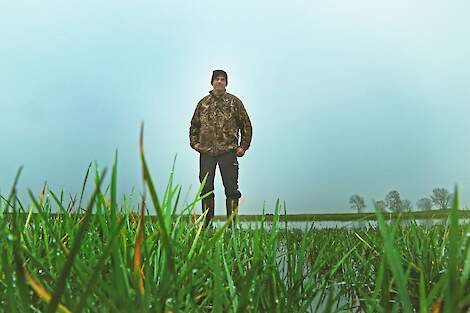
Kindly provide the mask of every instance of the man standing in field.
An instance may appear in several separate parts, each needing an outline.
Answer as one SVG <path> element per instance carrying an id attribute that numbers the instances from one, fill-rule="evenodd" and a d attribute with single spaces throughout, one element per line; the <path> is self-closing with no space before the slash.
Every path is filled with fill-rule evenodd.
<path id="1" fill-rule="evenodd" d="M 200 160 L 199 179 L 201 183 L 207 173 L 207 179 L 201 193 L 203 195 L 214 190 L 214 183 L 215 171 L 218 163 L 225 190 L 226 200 L 226 212 L 228 218 L 238 206 L 238 202 L 241 194 L 238 188 L 238 178 L 239 166 L 237 157 L 242 157 L 249 148 L 252 137 L 252 128 L 250 120 L 241 100 L 226 91 L 228 80 L 226 71 L 221 70 L 214 70 L 210 81 L 213 88 L 208 95 L 201 99 L 198 103 L 192 119 L 189 134 L 191 147 L 200 153 Z M 205 226 L 209 226 L 214 215 L 215 206 L 214 195 L 212 192 L 208 197 L 202 200 L 202 209 L 203 213 L 207 211 Z M 239 133 L 241 133 L 241 140 L 239 144 Z"/>

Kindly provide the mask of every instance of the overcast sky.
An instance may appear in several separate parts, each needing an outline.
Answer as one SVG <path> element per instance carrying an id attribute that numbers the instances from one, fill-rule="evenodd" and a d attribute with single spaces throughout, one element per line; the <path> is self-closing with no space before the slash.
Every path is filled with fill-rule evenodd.
<path id="1" fill-rule="evenodd" d="M 348 212 L 348 197 L 356 192 L 364 197 L 369 210 L 373 199 L 383 199 L 388 191 L 396 189 L 414 204 L 419 198 L 429 195 L 434 187 L 452 188 L 455 183 L 459 185 L 464 206 L 470 204 L 470 87 L 469 1 L 382 1 L 370 0 L 348 1 L 166 1 L 44 1 L 3 1 L 0 5 L 0 193 L 6 195 L 19 165 L 25 166 L 18 186 L 24 192 L 29 187 L 37 194 L 46 180 L 54 191 L 79 192 L 88 163 L 95 160 L 102 166 L 111 166 L 115 149 L 119 151 L 119 194 L 141 191 L 138 139 L 140 122 L 145 121 L 146 157 L 160 192 L 166 184 L 176 154 L 175 181 L 193 198 L 198 186 L 198 154 L 189 147 L 188 129 L 197 101 L 211 89 L 210 78 L 213 68 L 228 71 L 228 91 L 238 96 L 244 103 L 253 124 L 252 146 L 240 161 L 241 214 L 258 214 L 266 201 L 267 211 L 271 211 L 277 197 L 286 202 L 288 213 Z M 223 188 L 219 172 L 216 179 L 216 215 L 225 213 Z"/>

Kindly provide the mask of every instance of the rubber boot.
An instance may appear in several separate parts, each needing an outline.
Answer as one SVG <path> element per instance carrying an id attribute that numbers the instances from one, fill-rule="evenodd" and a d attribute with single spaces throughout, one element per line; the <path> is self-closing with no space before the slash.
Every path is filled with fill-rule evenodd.
<path id="1" fill-rule="evenodd" d="M 212 220 L 214 216 L 215 208 L 215 203 L 214 198 L 210 198 L 210 199 L 207 198 L 202 200 L 202 209 L 203 215 L 207 210 L 207 212 L 204 223 L 204 227 L 207 227 L 212 225 Z"/>
<path id="2" fill-rule="evenodd" d="M 239 200 L 237 199 L 231 198 L 227 198 L 226 201 L 226 208 L 227 218 L 229 218 L 234 211 L 238 208 Z M 230 225 L 231 227 L 235 221 L 235 215 Z"/>

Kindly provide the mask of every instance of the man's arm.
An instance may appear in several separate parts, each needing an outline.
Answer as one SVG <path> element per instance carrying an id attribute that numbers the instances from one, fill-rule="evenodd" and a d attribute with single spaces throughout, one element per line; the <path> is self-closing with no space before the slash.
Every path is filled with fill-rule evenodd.
<path id="1" fill-rule="evenodd" d="M 238 127 L 240 128 L 241 134 L 241 141 L 240 146 L 245 152 L 249 148 L 251 143 L 252 137 L 252 127 L 251 122 L 244 106 L 242 102 L 239 99 L 238 104 Z"/>
<path id="2" fill-rule="evenodd" d="M 201 123 L 200 122 L 200 103 L 198 103 L 192 118 L 190 127 L 189 132 L 190 145 L 193 149 L 198 150 L 199 146 L 200 130 Z"/>

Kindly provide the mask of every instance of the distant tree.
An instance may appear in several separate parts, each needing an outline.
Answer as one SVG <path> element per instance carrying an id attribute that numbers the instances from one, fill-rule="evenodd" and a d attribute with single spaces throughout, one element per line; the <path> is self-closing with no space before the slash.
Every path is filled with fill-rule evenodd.
<path id="1" fill-rule="evenodd" d="M 384 202 L 385 201 L 386 206 L 390 211 L 395 212 L 400 212 L 402 208 L 402 203 L 399 192 L 395 190 L 391 191 L 386 195 Z"/>
<path id="2" fill-rule="evenodd" d="M 356 194 L 355 194 L 351 196 L 349 200 L 349 203 L 352 209 L 357 210 L 357 213 L 362 213 L 364 208 L 366 207 L 364 200 L 364 198 Z"/>
<path id="3" fill-rule="evenodd" d="M 428 211 L 432 210 L 433 203 L 431 199 L 426 197 L 419 199 L 416 204 L 417 208 L 421 211 Z"/>
<path id="4" fill-rule="evenodd" d="M 381 200 L 377 200 L 379 201 L 375 201 L 374 204 L 375 208 L 376 208 L 383 212 L 386 211 L 386 206 L 387 208 L 385 201 Z"/>
<path id="5" fill-rule="evenodd" d="M 406 200 L 401 200 L 401 210 L 407 212 L 411 212 L 412 210 L 412 204 L 410 200 L 404 199 Z"/>
<path id="6" fill-rule="evenodd" d="M 443 188 L 436 188 L 432 190 L 432 194 L 430 197 L 433 204 L 437 207 L 442 210 L 447 209 L 449 208 L 452 196 L 452 195 L 447 189 Z"/>

